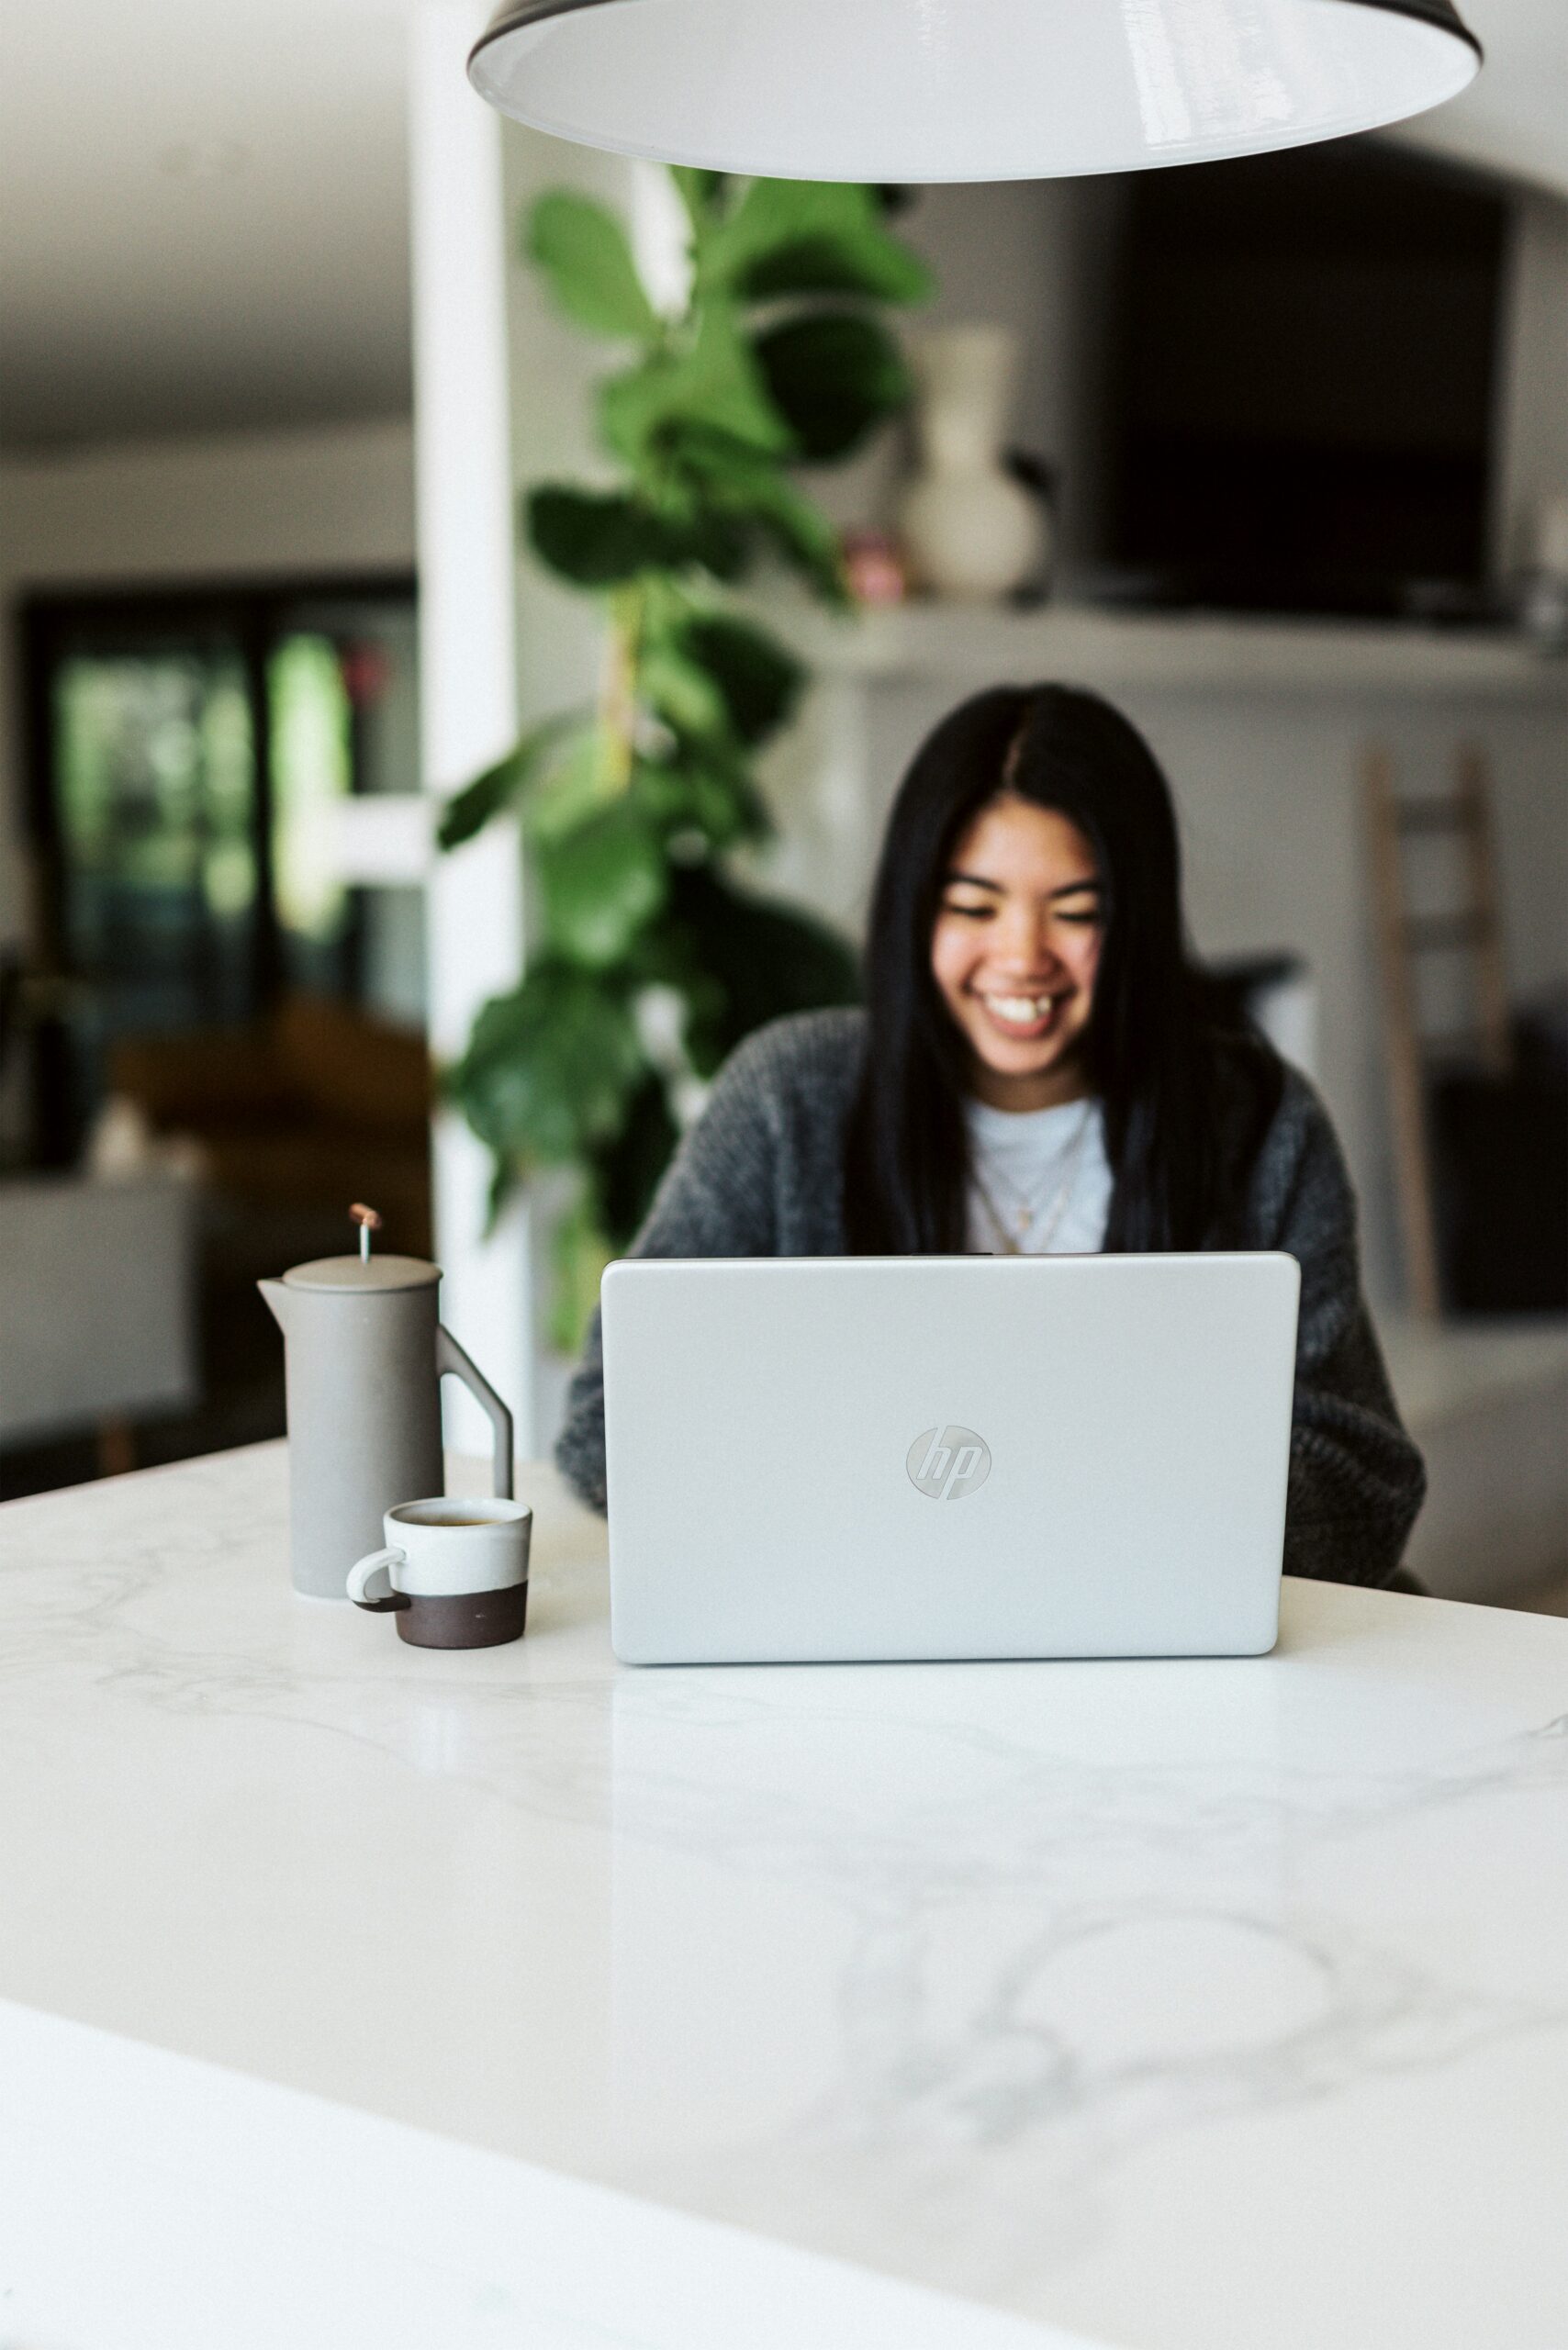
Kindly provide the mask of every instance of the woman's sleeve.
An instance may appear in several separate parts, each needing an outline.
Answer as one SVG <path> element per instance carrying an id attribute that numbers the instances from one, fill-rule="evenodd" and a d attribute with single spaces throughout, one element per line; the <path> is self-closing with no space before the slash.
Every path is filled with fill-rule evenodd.
<path id="1" fill-rule="evenodd" d="M 648 1214 L 628 1252 L 635 1258 L 767 1257 L 777 1253 L 776 1175 L 778 1150 L 777 1120 L 757 1038 L 741 1046 L 727 1062 L 701 1114 L 683 1139 L 658 1188 Z M 599 1314 L 596 1309 L 586 1337 L 583 1357 L 571 1382 L 563 1428 L 555 1448 L 556 1466 L 579 1497 L 602 1515 L 606 1509 L 603 1366 Z"/>
<path id="2" fill-rule="evenodd" d="M 1422 1458 L 1401 1423 L 1361 1285 L 1354 1192 L 1328 1116 L 1305 1080 L 1292 1077 L 1278 1117 L 1279 1142 L 1293 1144 L 1282 1154 L 1283 1188 L 1269 1244 L 1297 1257 L 1302 1275 L 1284 1556 L 1285 1572 L 1324 1580 L 1381 1585 L 1394 1578 L 1427 1487 Z"/>

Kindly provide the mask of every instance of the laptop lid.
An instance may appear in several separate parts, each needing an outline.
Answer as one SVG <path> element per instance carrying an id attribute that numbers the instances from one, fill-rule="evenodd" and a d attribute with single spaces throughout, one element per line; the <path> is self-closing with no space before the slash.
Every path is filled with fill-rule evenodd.
<path id="1" fill-rule="evenodd" d="M 1100 1257 L 625 1260 L 609 1268 L 602 1287 L 612 1645 L 624 1662 L 841 1661 L 1260 1653 L 1276 1640 L 1300 1270 L 1289 1255 L 1249 1253 Z"/>

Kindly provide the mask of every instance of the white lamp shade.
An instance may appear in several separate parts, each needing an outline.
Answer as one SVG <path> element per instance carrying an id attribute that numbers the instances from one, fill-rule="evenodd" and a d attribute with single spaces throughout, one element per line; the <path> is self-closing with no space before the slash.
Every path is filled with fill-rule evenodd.
<path id="1" fill-rule="evenodd" d="M 1285 148 L 1381 126 L 1452 97 L 1477 72 L 1481 51 L 1448 0 L 505 0 L 469 62 L 472 83 L 499 110 L 566 139 L 650 159 L 768 176 L 889 183 L 1053 177 L 1174 164 Z"/>

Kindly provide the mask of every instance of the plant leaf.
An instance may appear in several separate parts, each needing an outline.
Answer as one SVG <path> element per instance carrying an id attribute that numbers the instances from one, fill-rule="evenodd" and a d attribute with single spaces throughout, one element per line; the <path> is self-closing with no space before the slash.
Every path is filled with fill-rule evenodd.
<path id="1" fill-rule="evenodd" d="M 745 562 L 745 537 L 723 516 L 695 509 L 685 515 L 655 512 L 630 493 L 588 491 L 560 484 L 543 484 L 529 492 L 526 509 L 529 542 L 546 566 L 578 588 L 603 588 L 623 585 L 645 571 L 700 565 L 722 580 L 737 577 Z"/>
<path id="2" fill-rule="evenodd" d="M 788 420 L 801 456 L 814 462 L 833 461 L 849 454 L 879 426 L 906 407 L 913 393 L 913 380 L 898 344 L 880 324 L 869 318 L 828 310 L 790 319 L 759 337 L 755 350 L 773 403 Z"/>
<path id="3" fill-rule="evenodd" d="M 655 519 L 625 491 L 596 492 L 560 484 L 543 484 L 529 492 L 526 507 L 529 539 L 536 554 L 555 573 L 581 587 L 600 588 L 619 585 L 665 560 L 665 547 Z"/>
<path id="4" fill-rule="evenodd" d="M 672 423 L 710 427 L 758 452 L 782 453 L 791 446 L 788 426 L 774 406 L 752 347 L 726 301 L 716 297 L 703 303 L 697 336 L 685 350 L 661 350 L 633 369 L 606 382 L 599 390 L 599 430 L 610 448 L 634 468 L 644 466 L 664 431 Z"/>
<path id="5" fill-rule="evenodd" d="M 774 462 L 731 442 L 722 435 L 694 431 L 681 435 L 674 453 L 689 474 L 695 477 L 709 506 L 722 515 L 746 520 L 771 539 L 786 560 L 805 576 L 827 603 L 842 606 L 848 602 L 837 535 L 827 516 L 798 489 Z"/>
<path id="6" fill-rule="evenodd" d="M 859 1001 L 858 971 L 852 949 L 834 930 L 800 911 L 738 887 L 707 865 L 678 871 L 672 884 L 671 913 L 690 940 L 695 961 L 722 985 L 722 1015 L 699 1020 L 695 1004 L 687 1035 L 688 1049 L 700 1076 L 711 1075 L 741 1038 L 767 1021 L 798 1011 Z"/>
<path id="7" fill-rule="evenodd" d="M 644 1075 L 646 1067 L 625 995 L 597 977 L 547 958 L 533 967 L 519 988 L 482 1007 L 462 1058 L 448 1071 L 444 1087 L 481 1139 L 507 1164 L 566 1164 L 617 1134 L 627 1097 Z"/>
<path id="8" fill-rule="evenodd" d="M 552 1238 L 553 1292 L 547 1323 L 550 1344 L 559 1352 L 575 1358 L 580 1352 L 589 1322 L 598 1304 L 602 1273 L 616 1251 L 602 1225 L 595 1194 L 599 1186 L 591 1181 L 585 1183 L 575 1204 L 560 1218 Z"/>
<path id="9" fill-rule="evenodd" d="M 913 252 L 887 230 L 876 190 L 857 184 L 758 179 L 752 182 L 739 204 L 704 240 L 700 256 L 702 282 L 727 285 L 742 299 L 760 299 L 798 293 L 846 293 L 904 303 L 926 300 L 935 289 L 933 274 Z"/>
<path id="10" fill-rule="evenodd" d="M 730 729 L 729 707 L 721 686 L 679 639 L 645 641 L 638 666 L 638 692 L 656 715 L 678 734 L 689 737 L 723 736 Z"/>
<path id="11" fill-rule="evenodd" d="M 739 759 L 724 759 L 712 745 L 682 744 L 669 759 L 639 761 L 633 784 L 638 801 L 666 843 L 681 834 L 700 834 L 711 850 L 722 850 L 745 841 L 764 839 L 771 828 L 766 809 Z"/>
<path id="12" fill-rule="evenodd" d="M 487 1188 L 485 1235 L 487 1238 L 492 1235 L 502 1213 L 517 1188 L 518 1171 L 515 1161 L 505 1153 L 492 1152 L 491 1179 Z"/>
<path id="13" fill-rule="evenodd" d="M 598 970 L 606 970 L 622 959 L 641 930 L 662 907 L 667 890 L 667 869 L 661 838 L 644 811 L 625 797 L 539 847 L 535 857 L 547 935 L 552 948 L 570 963 Z"/>
<path id="14" fill-rule="evenodd" d="M 643 1223 L 660 1179 L 679 1138 L 669 1110 L 665 1085 L 659 1077 L 651 1074 L 627 1102 L 622 1129 L 611 1143 L 600 1147 L 593 1153 L 594 1191 L 601 1232 L 613 1247 L 624 1248 Z"/>
<path id="15" fill-rule="evenodd" d="M 570 833 L 619 796 L 624 786 L 608 772 L 604 737 L 599 725 L 587 730 L 571 746 L 566 757 L 543 778 L 531 795 L 526 815 L 528 836 L 535 844 L 551 842 Z"/>
<path id="16" fill-rule="evenodd" d="M 845 606 L 849 601 L 845 580 L 842 552 L 834 528 L 822 510 L 780 475 L 768 483 L 757 482 L 750 498 L 751 509 L 785 559 L 812 584 L 825 602 Z"/>
<path id="17" fill-rule="evenodd" d="M 638 275 L 631 249 L 621 222 L 602 206 L 573 191 L 558 190 L 543 194 L 531 209 L 525 227 L 526 253 L 546 275 L 558 308 L 577 324 L 602 335 L 648 341 L 656 340 L 663 330 Z"/>
<path id="18" fill-rule="evenodd" d="M 585 712 L 573 711 L 555 715 L 523 735 L 510 752 L 446 801 L 436 834 L 442 850 L 452 850 L 475 835 L 498 813 L 517 802 L 540 768 L 546 753 L 568 732 L 584 722 Z"/>
<path id="19" fill-rule="evenodd" d="M 732 731 L 743 744 L 754 748 L 787 721 L 795 707 L 806 676 L 803 667 L 783 645 L 763 630 L 731 614 L 714 613 L 696 614 L 685 622 L 680 637 L 686 652 L 708 672 L 723 702 Z"/>
<path id="20" fill-rule="evenodd" d="M 700 232 L 708 227 L 714 204 L 727 185 L 727 175 L 718 172 L 685 166 L 669 166 L 671 177 L 676 185 L 694 229 Z"/>
<path id="21" fill-rule="evenodd" d="M 746 274 L 737 290 L 755 300 L 798 295 L 848 295 L 907 304 L 928 300 L 935 284 L 924 264 L 890 237 L 856 238 L 823 234 L 806 237 L 763 257 Z"/>

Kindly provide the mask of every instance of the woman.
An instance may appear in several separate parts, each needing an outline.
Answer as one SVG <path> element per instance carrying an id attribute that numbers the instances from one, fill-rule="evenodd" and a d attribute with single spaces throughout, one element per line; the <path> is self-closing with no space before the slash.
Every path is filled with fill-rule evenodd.
<path id="1" fill-rule="evenodd" d="M 1286 1571 L 1340 1582 L 1391 1583 L 1425 1488 L 1421 1460 L 1400 1424 L 1360 1287 L 1353 1195 L 1327 1116 L 1310 1085 L 1255 1035 L 1226 1024 L 1184 945 L 1175 815 L 1164 777 L 1137 730 L 1095 694 L 1051 685 L 980 693 L 943 720 L 915 757 L 891 811 L 875 889 L 867 952 L 867 1009 L 789 1018 L 756 1033 L 733 1056 L 665 1179 L 633 1253 L 665 1257 L 1245 1248 L 1289 1250 L 1303 1269 L 1285 1554 Z M 597 1324 L 572 1391 L 557 1462 L 584 1499 L 605 1507 L 602 1381 Z"/>

